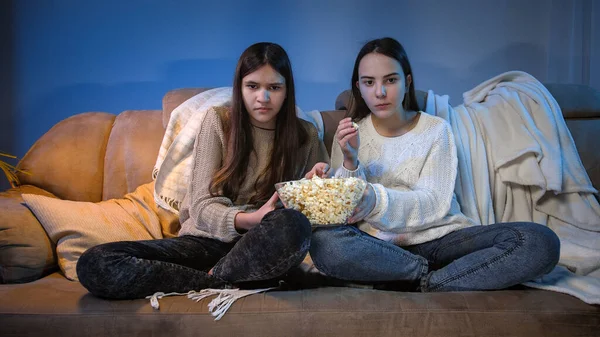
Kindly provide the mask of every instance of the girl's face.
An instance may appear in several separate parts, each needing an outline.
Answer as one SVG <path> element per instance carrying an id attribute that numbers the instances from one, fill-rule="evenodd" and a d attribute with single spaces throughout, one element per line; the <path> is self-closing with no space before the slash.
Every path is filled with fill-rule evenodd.
<path id="1" fill-rule="evenodd" d="M 372 52 L 364 56 L 360 62 L 358 71 L 359 79 L 356 84 L 359 89 L 362 96 L 371 112 L 380 119 L 386 119 L 398 113 L 403 110 L 402 104 L 407 88 L 405 81 L 405 77 L 400 63 L 393 58 L 377 53 Z M 409 74 L 406 79 L 410 85 L 411 77 Z"/>
<path id="2" fill-rule="evenodd" d="M 242 94 L 246 110 L 248 111 L 252 125 L 268 129 L 274 129 L 276 125 L 276 118 L 283 104 L 286 97 L 286 85 L 284 77 L 269 65 L 265 65 L 242 78 Z"/>

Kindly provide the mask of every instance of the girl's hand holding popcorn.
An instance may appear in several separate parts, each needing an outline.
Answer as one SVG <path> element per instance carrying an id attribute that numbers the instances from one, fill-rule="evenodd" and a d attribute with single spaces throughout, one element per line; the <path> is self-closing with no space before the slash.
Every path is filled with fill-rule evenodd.
<path id="1" fill-rule="evenodd" d="M 363 195 L 359 203 L 351 216 L 347 221 L 349 224 L 353 224 L 363 220 L 370 214 L 375 206 L 376 201 L 376 197 L 375 192 L 371 184 L 367 184 L 366 188 L 364 190 Z"/>
<path id="2" fill-rule="evenodd" d="M 310 179 L 312 179 L 315 175 L 320 178 L 328 178 L 332 175 L 333 171 L 331 170 L 330 169 L 330 165 L 326 163 L 322 162 L 318 162 L 320 163 L 315 164 L 313 168 L 307 173 L 306 172 L 305 178 Z"/>
<path id="3" fill-rule="evenodd" d="M 343 165 L 347 169 L 352 171 L 357 169 L 358 163 L 358 150 L 360 142 L 359 138 L 358 125 L 350 120 L 352 119 L 348 117 L 341 120 L 338 125 L 336 140 L 340 146 L 344 157 Z"/>

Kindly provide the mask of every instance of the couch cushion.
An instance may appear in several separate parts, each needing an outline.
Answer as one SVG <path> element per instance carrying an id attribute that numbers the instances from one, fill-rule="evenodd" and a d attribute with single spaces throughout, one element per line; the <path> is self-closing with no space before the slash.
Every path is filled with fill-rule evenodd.
<path id="1" fill-rule="evenodd" d="M 194 302 L 183 296 L 167 297 L 160 300 L 160 310 L 153 310 L 146 299 L 113 301 L 93 297 L 78 283 L 68 281 L 56 273 L 33 283 L 5 286 L 0 285 L 0 325 L 5 336 L 33 336 L 44 330 L 44 335 L 62 337 L 87 335 L 94 336 L 299 336 L 546 336 L 596 336 L 600 327 L 600 307 L 588 305 L 573 297 L 558 293 L 531 289 L 482 292 L 418 293 L 393 292 L 365 289 L 333 287 L 293 291 L 273 291 L 249 296 L 236 301 L 220 321 L 215 322 L 206 308 L 213 297 Z"/>
<path id="2" fill-rule="evenodd" d="M 106 146 L 115 115 L 103 112 L 90 112 L 76 115 L 68 118 L 56 124 L 33 145 L 17 166 L 22 169 L 29 171 L 31 175 L 18 174 L 22 183 L 37 186 L 63 199 L 82 201 L 100 201 L 102 197 L 103 175 Z"/>
<path id="3" fill-rule="evenodd" d="M 23 203 L 21 193 L 37 194 L 53 198 L 52 194 L 34 186 L 23 185 L 0 193 L 0 283 L 19 283 L 33 281 L 57 269 L 55 254 L 55 246 L 49 239 L 40 223 Z"/>
<path id="4" fill-rule="evenodd" d="M 158 216 L 153 196 L 153 182 L 141 185 L 133 192 L 120 199 L 113 199 L 97 203 L 69 201 L 29 194 L 23 194 L 23 199 L 43 226 L 51 240 L 55 243 L 59 266 L 67 278 L 77 281 L 76 264 L 81 254 L 89 248 L 103 243 L 119 241 L 159 239 L 163 237 L 161 224 Z"/>
<path id="5" fill-rule="evenodd" d="M 104 176 L 102 201 L 122 197 L 126 194 L 134 191 L 138 186 L 152 181 L 152 171 L 155 163 L 165 130 L 161 123 L 162 111 L 158 110 L 131 110 L 120 113 L 116 118 L 106 147 L 106 154 L 104 160 Z"/>

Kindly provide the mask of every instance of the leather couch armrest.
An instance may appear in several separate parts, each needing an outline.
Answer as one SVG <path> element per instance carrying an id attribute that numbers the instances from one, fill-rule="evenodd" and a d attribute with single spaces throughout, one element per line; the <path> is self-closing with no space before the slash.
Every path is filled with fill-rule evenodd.
<path id="1" fill-rule="evenodd" d="M 0 193 L 0 283 L 23 283 L 33 281 L 57 270 L 57 263 L 55 245 L 51 242 L 44 229 L 33 214 L 24 203 L 21 194 L 26 193 L 55 197 L 53 194 L 35 186 L 29 185 L 23 185 Z"/>

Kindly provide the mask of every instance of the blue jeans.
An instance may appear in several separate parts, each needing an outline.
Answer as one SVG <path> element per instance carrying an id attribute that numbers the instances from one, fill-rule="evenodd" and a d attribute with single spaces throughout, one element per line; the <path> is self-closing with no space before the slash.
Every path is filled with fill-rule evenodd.
<path id="1" fill-rule="evenodd" d="M 130 299 L 143 298 L 156 292 L 185 292 L 210 288 L 227 288 L 233 285 L 245 287 L 261 286 L 277 284 L 277 279 L 302 262 L 309 249 L 311 237 L 311 226 L 307 218 L 298 211 L 281 209 L 267 213 L 261 223 L 249 231 L 238 242 L 228 243 L 214 239 L 191 236 L 185 236 L 158 240 L 114 242 L 100 245 L 89 249 L 79 258 L 76 269 L 79 280 L 84 287 L 93 294 L 100 297 L 118 299 Z M 207 274 L 212 267 L 213 275 Z"/>
<path id="2" fill-rule="evenodd" d="M 428 242 L 411 246 L 401 247 L 371 236 L 352 226 L 337 226 L 317 228 L 313 233 L 310 253 L 316 267 L 328 276 L 349 281 L 371 283 L 391 283 L 398 282 L 411 289 L 427 292 L 481 290 L 487 290 L 507 288 L 533 279 L 551 271 L 558 262 L 560 247 L 559 239 L 553 231 L 546 227 L 535 223 L 518 222 L 469 227 L 455 231 L 441 238 Z"/>

